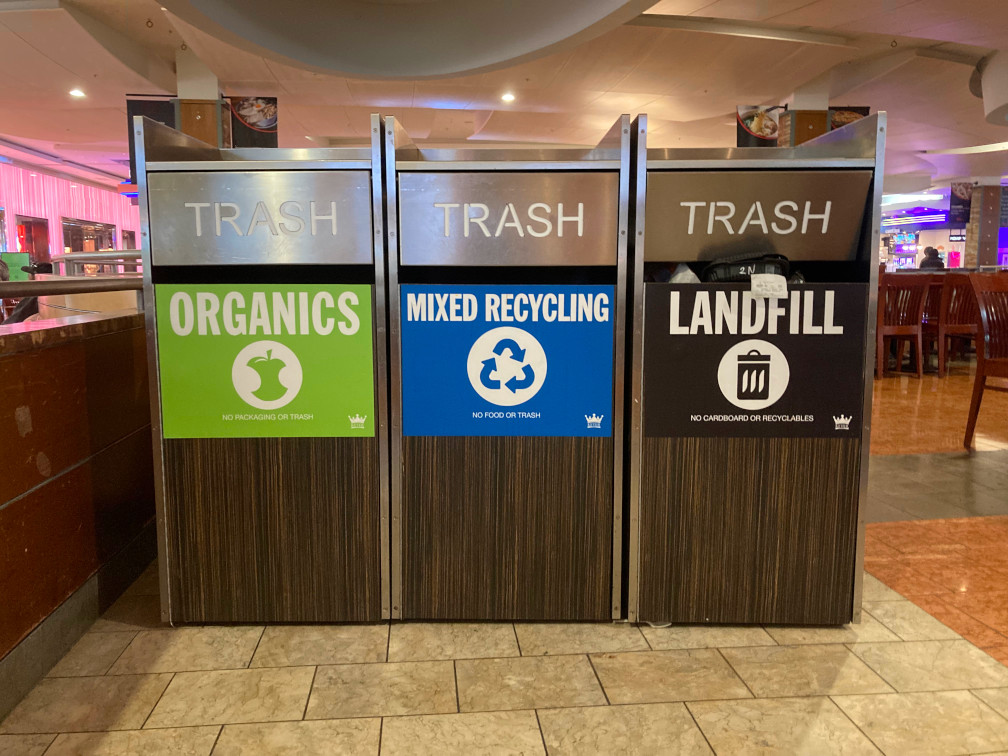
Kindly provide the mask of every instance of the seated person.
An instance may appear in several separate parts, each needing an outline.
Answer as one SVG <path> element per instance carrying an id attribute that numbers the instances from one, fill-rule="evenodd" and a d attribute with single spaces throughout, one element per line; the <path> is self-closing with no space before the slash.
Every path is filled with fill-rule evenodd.
<path id="1" fill-rule="evenodd" d="M 944 269 L 945 267 L 944 263 L 940 257 L 936 248 L 929 246 L 924 251 L 924 256 L 919 265 L 919 269 L 923 270 L 928 269 Z"/>

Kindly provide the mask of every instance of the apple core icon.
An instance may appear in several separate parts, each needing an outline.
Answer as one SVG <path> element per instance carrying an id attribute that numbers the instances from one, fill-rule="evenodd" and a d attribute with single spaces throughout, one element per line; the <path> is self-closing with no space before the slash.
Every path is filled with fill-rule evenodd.
<path id="1" fill-rule="evenodd" d="M 286 346 L 276 341 L 262 340 L 248 345 L 239 352 L 232 365 L 232 383 L 240 398 L 252 407 L 265 410 L 274 410 L 285 406 L 295 399 L 301 388 L 303 377 L 302 367 L 296 355 Z"/>

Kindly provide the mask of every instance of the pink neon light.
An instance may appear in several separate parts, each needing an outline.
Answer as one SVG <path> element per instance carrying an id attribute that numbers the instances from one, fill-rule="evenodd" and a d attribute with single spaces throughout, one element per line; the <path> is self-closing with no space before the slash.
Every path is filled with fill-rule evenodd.
<path id="1" fill-rule="evenodd" d="M 0 206 L 5 212 L 7 252 L 15 252 L 17 239 L 16 214 L 48 219 L 50 255 L 63 253 L 62 218 L 70 218 L 116 225 L 116 244 L 122 249 L 123 230 L 134 231 L 139 245 L 139 210 L 126 198 L 111 190 L 106 190 L 43 173 L 40 169 L 28 170 L 13 165 L 0 163 Z"/>

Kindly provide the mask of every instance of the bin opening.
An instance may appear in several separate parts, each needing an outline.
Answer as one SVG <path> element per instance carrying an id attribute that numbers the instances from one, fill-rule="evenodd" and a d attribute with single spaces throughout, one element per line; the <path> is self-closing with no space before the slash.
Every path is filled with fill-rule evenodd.
<path id="1" fill-rule="evenodd" d="M 870 280 L 871 264 L 867 261 L 790 261 L 788 278 L 790 283 L 862 283 L 867 284 Z M 643 268 L 643 279 L 645 283 L 704 283 L 704 271 L 709 267 L 709 263 L 703 261 L 671 259 L 667 261 L 645 262 Z M 719 279 L 715 282 L 730 282 L 729 279 Z M 756 272 L 778 272 L 771 270 L 757 270 Z M 746 282 L 747 278 L 735 282 Z"/>

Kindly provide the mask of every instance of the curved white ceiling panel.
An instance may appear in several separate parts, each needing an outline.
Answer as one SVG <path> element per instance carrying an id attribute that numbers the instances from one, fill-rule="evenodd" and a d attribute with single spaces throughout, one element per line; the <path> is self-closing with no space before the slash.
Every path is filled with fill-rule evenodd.
<path id="1" fill-rule="evenodd" d="M 378 0 L 239 0 L 164 0 L 164 5 L 181 18 L 219 38 L 258 53 L 294 61 L 304 66 L 369 78 L 426 78 L 489 70 L 539 56 L 566 47 L 571 47 L 631 20 L 653 4 L 653 0 L 409 0 L 393 2 Z"/>

